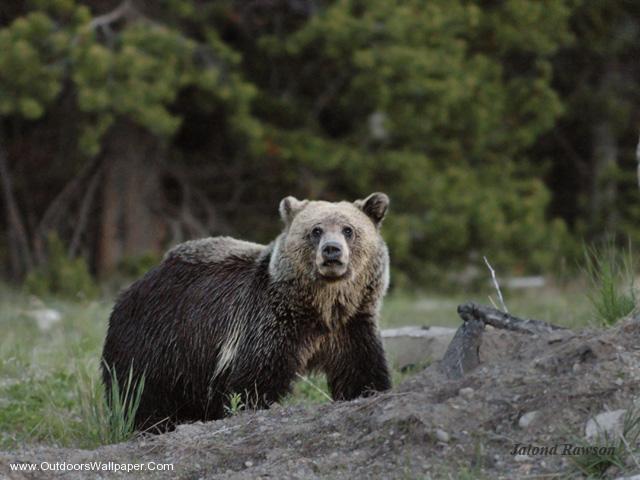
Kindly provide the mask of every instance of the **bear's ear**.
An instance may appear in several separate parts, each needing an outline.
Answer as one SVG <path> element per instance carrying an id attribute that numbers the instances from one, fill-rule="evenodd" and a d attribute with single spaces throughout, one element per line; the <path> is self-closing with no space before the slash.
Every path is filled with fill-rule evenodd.
<path id="1" fill-rule="evenodd" d="M 377 192 L 370 195 L 363 200 L 357 200 L 353 203 L 368 216 L 369 216 L 376 226 L 380 225 L 386 214 L 390 201 L 388 196 L 383 193 Z"/>
<path id="2" fill-rule="evenodd" d="M 279 208 L 279 212 L 282 219 L 285 224 L 289 225 L 297 213 L 303 209 L 307 204 L 308 200 L 301 201 L 292 196 L 288 196 L 283 199 L 280 203 Z"/>

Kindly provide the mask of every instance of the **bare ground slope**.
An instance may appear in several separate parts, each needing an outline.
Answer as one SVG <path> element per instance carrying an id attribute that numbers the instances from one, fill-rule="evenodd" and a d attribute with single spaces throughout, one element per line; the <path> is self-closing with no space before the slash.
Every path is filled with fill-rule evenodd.
<path id="1" fill-rule="evenodd" d="M 516 444 L 547 446 L 568 443 L 576 445 L 575 437 L 584 437 L 584 427 L 589 418 L 606 410 L 631 409 L 640 392 L 640 318 L 625 320 L 609 330 L 562 331 L 543 337 L 493 330 L 486 332 L 481 350 L 482 366 L 460 380 L 446 380 L 434 365 L 417 374 L 388 394 L 352 402 L 329 404 L 317 407 L 275 407 L 268 411 L 248 412 L 220 421 L 182 426 L 172 433 L 141 438 L 127 443 L 102 447 L 93 451 L 35 447 L 16 452 L 0 452 L 0 478 L 61 478 L 52 472 L 18 473 L 10 471 L 10 462 L 84 463 L 92 461 L 127 463 L 174 463 L 174 472 L 137 472 L 133 474 L 66 472 L 62 478 L 171 478 L 188 479 L 211 478 L 245 479 L 262 478 L 457 478 L 465 472 L 472 478 L 537 478 L 550 473 L 566 473 L 572 470 L 571 458 L 565 455 L 536 456 L 510 455 Z M 528 426 L 522 427 L 521 416 L 530 412 L 538 412 Z M 627 473 L 640 469 L 631 458 Z M 618 476 L 621 472 L 610 468 L 608 476 Z"/>

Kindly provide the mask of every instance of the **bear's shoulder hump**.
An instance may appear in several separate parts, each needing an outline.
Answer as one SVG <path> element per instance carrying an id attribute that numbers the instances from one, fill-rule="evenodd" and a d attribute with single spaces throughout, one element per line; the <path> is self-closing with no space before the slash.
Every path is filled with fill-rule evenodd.
<path id="1" fill-rule="evenodd" d="M 236 239 L 229 237 L 210 237 L 206 238 L 188 241 L 175 246 L 167 252 L 164 259 L 173 258 L 177 258 L 188 263 L 219 263 L 231 257 L 243 258 L 248 260 L 257 258 L 263 251 L 266 247 L 260 244 Z"/>

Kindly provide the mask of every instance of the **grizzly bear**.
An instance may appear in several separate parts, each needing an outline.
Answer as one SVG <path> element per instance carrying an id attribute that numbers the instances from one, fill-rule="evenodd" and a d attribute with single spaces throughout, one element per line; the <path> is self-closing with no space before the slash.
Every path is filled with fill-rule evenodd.
<path id="1" fill-rule="evenodd" d="M 381 302 L 389 283 L 389 260 L 387 247 L 380 234 L 381 223 L 387 211 L 389 200 L 384 193 L 374 193 L 365 199 L 352 202 L 300 201 L 290 196 L 282 200 L 279 209 L 285 229 L 273 242 L 266 246 L 226 237 L 205 238 L 180 244 L 168 252 L 162 262 L 120 294 L 111 315 L 103 352 L 103 379 L 109 399 L 113 371 L 117 376 L 120 391 L 124 390 L 129 374 L 137 382 L 144 374 L 144 386 L 135 420 L 137 429 L 168 429 L 178 423 L 222 418 L 231 395 L 240 394 L 246 406 L 264 409 L 288 393 L 297 375 L 313 371 L 325 372 L 333 400 L 347 400 L 390 388 L 390 377 L 377 323 Z"/>

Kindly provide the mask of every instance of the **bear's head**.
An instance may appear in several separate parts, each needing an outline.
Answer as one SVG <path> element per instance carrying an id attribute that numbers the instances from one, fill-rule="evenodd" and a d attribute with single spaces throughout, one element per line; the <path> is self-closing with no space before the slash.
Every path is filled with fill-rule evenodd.
<path id="1" fill-rule="evenodd" d="M 337 283 L 367 275 L 386 274 L 388 258 L 385 244 L 380 235 L 380 227 L 388 208 L 389 199 L 385 193 L 375 193 L 362 200 L 351 202 L 300 201 L 293 197 L 287 197 L 282 200 L 279 207 L 280 215 L 285 225 L 285 229 L 276 242 L 271 260 L 270 274 L 277 279 L 296 279 L 318 283 Z"/>

